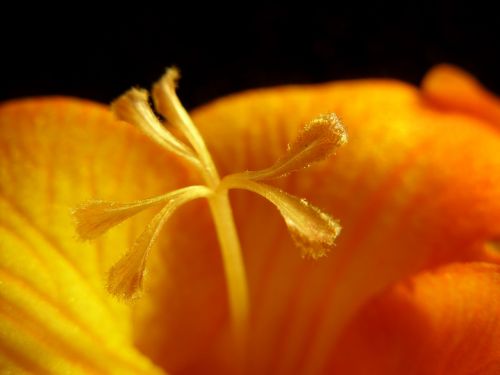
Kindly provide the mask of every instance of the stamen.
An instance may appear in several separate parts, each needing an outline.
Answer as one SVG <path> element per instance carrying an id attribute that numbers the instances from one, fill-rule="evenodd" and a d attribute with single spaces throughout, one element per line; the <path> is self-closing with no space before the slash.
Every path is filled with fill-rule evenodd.
<path id="1" fill-rule="evenodd" d="M 113 295 L 127 299 L 136 296 L 141 287 L 146 264 L 147 258 L 152 247 L 157 239 L 162 227 L 175 210 L 185 203 L 198 198 L 209 196 L 213 191 L 203 186 L 191 186 L 170 193 L 169 200 L 165 206 L 151 221 L 143 233 L 138 238 L 130 250 L 110 269 L 108 277 L 108 291 Z"/>
<path id="2" fill-rule="evenodd" d="M 72 214 L 76 223 L 76 230 L 79 237 L 83 240 L 90 240 L 98 237 L 114 226 L 142 211 L 148 208 L 159 204 L 173 198 L 184 191 L 186 189 L 180 189 L 157 197 L 125 203 L 110 201 L 89 201 L 82 204 L 73 210 Z M 189 188 L 206 188 L 202 186 L 193 186 Z"/>
<path id="3" fill-rule="evenodd" d="M 108 289 L 114 295 L 129 298 L 135 296 L 141 287 L 148 256 L 163 226 L 170 216 L 179 206 L 193 199 L 203 197 L 208 199 L 221 249 L 228 290 L 228 296 L 235 343 L 242 354 L 248 325 L 249 297 L 242 255 L 228 196 L 228 189 L 235 188 L 250 190 L 266 198 L 276 206 L 284 218 L 294 241 L 302 251 L 303 256 L 315 258 L 321 257 L 329 251 L 341 229 L 337 221 L 305 201 L 290 195 L 276 188 L 255 181 L 281 177 L 330 156 L 338 147 L 348 141 L 345 129 L 335 114 L 321 115 L 309 123 L 289 147 L 285 155 L 269 168 L 259 171 L 249 171 L 229 176 L 221 181 L 214 163 L 201 135 L 177 96 L 175 88 L 180 73 L 175 69 L 169 69 L 153 89 L 153 99 L 157 110 L 184 135 L 190 145 L 185 144 L 163 127 L 148 104 L 148 94 L 143 90 L 131 89 L 112 104 L 112 109 L 119 118 L 136 126 L 158 144 L 195 165 L 201 173 L 206 186 L 191 186 L 154 198 L 128 203 L 97 201 L 87 203 L 74 210 L 77 226 L 77 231 L 81 238 L 88 239 L 95 238 L 113 226 L 148 207 L 165 202 L 165 206 L 152 220 L 127 253 L 109 270 Z"/>
<path id="4" fill-rule="evenodd" d="M 158 112 L 164 116 L 175 126 L 187 136 L 191 132 L 189 128 L 193 126 L 192 122 L 188 114 L 184 109 L 176 93 L 177 83 L 180 77 L 180 73 L 178 69 L 173 67 L 167 69 L 166 73 L 161 78 L 158 82 L 154 84 L 152 91 L 152 95 L 155 106 Z"/>
<path id="5" fill-rule="evenodd" d="M 81 205 L 74 210 L 72 214 L 76 222 L 76 231 L 81 240 L 89 240 L 97 238 L 111 228 L 148 207 L 148 205 L 143 205 L 137 202 L 127 203 L 121 203 L 110 201 L 90 201 Z"/>
<path id="6" fill-rule="evenodd" d="M 176 84 L 180 76 L 178 69 L 174 68 L 169 68 L 166 73 L 153 87 L 153 101 L 158 112 L 166 118 L 169 122 L 183 133 L 195 150 L 203 166 L 204 170 L 202 170 L 203 175 L 208 185 L 215 189 L 219 181 L 218 173 L 210 154 L 207 149 L 204 141 L 185 108 L 182 105 L 176 93 Z"/>
<path id="7" fill-rule="evenodd" d="M 221 188 L 229 189 L 234 188 L 248 190 L 258 194 L 267 199 L 277 207 L 284 219 L 290 232 L 292 238 L 297 246 L 301 251 L 303 257 L 317 259 L 326 255 L 334 246 L 336 237 L 340 234 L 341 228 L 340 224 L 330 216 L 308 202 L 304 199 L 300 199 L 285 192 L 277 188 L 250 180 L 243 179 L 233 175 L 223 179 L 221 183 Z"/>
<path id="8" fill-rule="evenodd" d="M 199 163 L 192 149 L 172 135 L 159 121 L 151 109 L 148 103 L 148 95 L 145 90 L 131 89 L 116 100 L 111 104 L 111 108 L 118 118 L 124 121 L 136 126 L 151 139 L 167 150 L 190 161 L 191 162 L 198 165 Z"/>
<path id="9" fill-rule="evenodd" d="M 246 179 L 259 180 L 273 179 L 285 176 L 292 172 L 308 167 L 312 164 L 324 160 L 333 154 L 337 148 L 343 145 L 347 142 L 347 133 L 345 128 L 339 118 L 333 113 L 329 113 L 317 117 L 305 125 L 293 143 L 288 146 L 286 154 L 270 167 L 259 171 L 250 171 L 244 172 L 240 175 Z"/>

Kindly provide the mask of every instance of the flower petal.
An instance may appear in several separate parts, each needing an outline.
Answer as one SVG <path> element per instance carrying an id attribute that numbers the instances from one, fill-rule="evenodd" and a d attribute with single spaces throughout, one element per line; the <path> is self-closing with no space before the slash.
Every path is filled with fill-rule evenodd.
<path id="1" fill-rule="evenodd" d="M 432 271 L 420 274 L 391 288 L 367 304 L 347 327 L 331 357 L 330 367 L 324 373 L 377 374 L 496 374 L 500 373 L 500 326 L 498 319 L 500 312 L 500 266 L 484 263 L 471 263 L 469 264 L 454 264 Z"/>
<path id="2" fill-rule="evenodd" d="M 486 120 L 500 127 L 500 102 L 499 98 L 485 90 L 479 82 L 473 76 L 459 68 L 451 65 L 443 64 L 435 67 L 426 75 L 423 81 L 422 88 L 424 95 L 434 103 L 443 108 L 450 110 L 461 111 Z"/>
<path id="3" fill-rule="evenodd" d="M 154 171 L 161 171 L 166 161 L 160 150 L 132 129 L 116 121 L 108 110 L 99 105 L 72 99 L 51 98 L 16 101 L 0 105 L 0 353 L 2 371 L 31 373 L 112 374 L 163 373 L 133 346 L 130 307 L 114 302 L 105 289 L 103 279 L 110 264 L 115 261 L 120 251 L 128 247 L 128 234 L 136 230 L 147 217 L 139 217 L 134 222 L 125 224 L 113 234 L 92 244 L 76 241 L 70 210 L 76 204 L 89 198 L 130 200 L 158 194 L 182 182 L 182 164 L 176 164 L 180 173 L 166 182 L 158 178 Z M 141 185 L 128 183 L 140 177 Z"/>
<path id="4" fill-rule="evenodd" d="M 439 109 L 427 100 L 417 88 L 397 81 L 367 80 L 314 86 L 277 88 L 244 93 L 219 100 L 196 111 L 192 117 L 203 134 L 222 175 L 265 168 L 282 155 L 302 124 L 320 113 L 336 112 L 349 129 L 349 142 L 335 157 L 277 181 L 275 186 L 296 196 L 304 197 L 339 219 L 343 228 L 334 253 L 318 262 L 305 262 L 292 254 L 294 246 L 279 215 L 264 201 L 246 192 L 235 191 L 231 197 L 248 273 L 252 307 L 247 370 L 254 373 L 320 373 L 342 328 L 360 306 L 394 282 L 426 268 L 454 261 L 495 259 L 485 251 L 485 244 L 500 237 L 500 136 L 491 123 L 467 113 Z M 177 301 L 184 292 L 163 287 L 175 282 L 167 273 L 184 263 L 217 250 L 210 238 L 203 246 L 190 239 L 174 241 L 171 245 L 188 249 L 170 253 L 157 268 L 167 267 L 155 288 L 155 301 L 165 301 L 151 308 L 142 307 L 137 323 L 141 327 L 138 341 L 142 349 L 160 363 L 193 373 L 208 368 L 220 373 L 232 373 L 227 358 L 232 349 L 224 317 L 218 309 L 224 305 L 223 294 L 211 310 L 211 318 L 205 317 L 207 325 L 214 327 L 212 346 L 191 349 L 188 338 L 182 348 L 172 339 L 181 328 L 175 324 L 190 308 L 173 307 L 168 301 Z M 189 237 L 199 236 L 203 227 L 186 229 L 193 217 L 180 216 L 175 226 Z M 223 272 L 211 257 L 210 266 L 199 265 L 199 274 Z M 145 334 L 156 329 L 167 333 L 153 337 Z M 171 310 L 168 320 L 161 317 L 167 307 Z M 174 348 L 167 355 L 160 347 Z M 218 287 L 212 284 L 210 288 L 225 288 L 221 280 Z"/>
<path id="5" fill-rule="evenodd" d="M 294 87 L 259 90 L 219 101 L 196 112 L 195 117 L 223 175 L 247 169 L 254 170 L 265 168 L 282 155 L 302 124 L 320 113 L 337 112 L 349 127 L 350 142 L 337 157 L 279 181 L 278 187 L 316 203 L 339 218 L 345 227 L 334 255 L 319 262 L 305 262 L 291 254 L 293 246 L 278 214 L 263 200 L 245 192 L 235 192 L 232 199 L 249 278 L 252 306 L 247 371 L 257 373 L 318 373 L 326 363 L 339 333 L 356 309 L 391 283 L 424 268 L 456 260 L 485 259 L 497 260 L 484 247 L 500 237 L 500 138 L 486 118 L 459 111 L 441 110 L 413 87 L 393 81 L 359 81 L 307 87 Z M 75 246 L 66 209 L 89 198 L 131 200 L 162 193 L 194 180 L 175 156 L 166 158 L 162 152 L 122 124 L 113 123 L 99 108 L 99 119 L 89 120 L 88 111 L 78 117 L 74 109 L 57 113 L 66 120 L 54 122 L 85 125 L 49 128 L 39 111 L 31 112 L 28 132 L 19 127 L 21 140 L 7 148 L 15 134 L 3 134 L 1 174 L 2 188 L 42 229 L 65 244 L 63 255 L 72 260 L 92 284 L 102 289 L 104 272 L 147 221 L 141 214 L 92 245 L 82 244 Z M 116 332 L 131 332 L 132 324 L 126 317 L 132 309 L 134 339 L 141 351 L 164 368 L 175 373 L 232 373 L 232 344 L 228 331 L 226 294 L 221 261 L 211 219 L 205 205 L 194 202 L 174 216 L 157 243 L 160 248 L 170 250 L 153 252 L 144 297 L 128 308 L 112 302 L 108 303 L 119 312 L 109 324 L 91 311 L 91 327 Z M 72 299 L 69 288 L 82 283 L 67 279 L 58 269 L 35 273 L 36 256 L 8 255 L 1 263 L 54 294 L 55 301 L 71 307 L 78 317 L 87 310 Z M 57 190 L 50 192 L 42 174 L 45 164 L 55 164 Z M 36 351 L 18 351 L 14 341 L 3 352 L 17 364 L 16 355 L 26 353 L 26 362 L 37 360 Z M 10 243 L 2 254 L 17 254 L 22 247 L 11 237 L 2 235 L 3 244 Z M 63 154 L 73 156 L 72 149 L 86 151 L 76 153 L 74 162 L 59 158 L 50 159 L 52 149 L 64 149 Z M 33 247 L 46 251 L 29 226 L 8 222 L 35 238 Z M 130 348 L 130 334 L 115 341 L 124 348 Z M 104 255 L 100 272 L 96 271 L 98 254 Z M 88 186 L 94 177 L 100 179 L 94 190 Z M 10 211 L 2 220 L 16 220 Z M 59 198 L 47 205 L 49 194 Z M 49 256 L 49 265 L 60 259 Z M 86 168 L 76 168 L 84 159 Z M 34 127 L 37 136 L 29 138 Z M 40 117 L 46 125 L 40 129 Z M 49 366 L 39 360 L 38 366 Z M 122 179 L 116 173 L 123 170 Z"/>

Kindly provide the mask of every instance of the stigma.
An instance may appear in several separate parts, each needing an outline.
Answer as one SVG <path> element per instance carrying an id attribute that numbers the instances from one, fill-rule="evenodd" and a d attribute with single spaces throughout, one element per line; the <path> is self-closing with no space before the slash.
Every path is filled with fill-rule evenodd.
<path id="1" fill-rule="evenodd" d="M 194 199 L 207 199 L 214 222 L 223 261 L 231 319 L 235 335 L 241 339 L 245 334 L 250 307 L 249 294 L 242 254 L 228 193 L 233 189 L 243 189 L 258 194 L 276 206 L 303 257 L 318 259 L 329 253 L 341 231 L 340 222 L 305 200 L 287 193 L 264 182 L 281 178 L 329 157 L 341 146 L 347 142 L 347 133 L 340 119 L 333 113 L 321 114 L 307 123 L 281 157 L 272 165 L 259 171 L 244 171 L 221 178 L 203 138 L 176 94 L 176 85 L 180 75 L 177 69 L 171 67 L 152 88 L 152 100 L 156 110 L 149 105 L 149 93 L 145 90 L 134 88 L 126 92 L 110 105 L 117 118 L 136 127 L 166 152 L 174 154 L 186 160 L 201 176 L 203 184 L 188 186 L 153 197 L 142 198 L 132 202 L 119 202 L 96 200 L 83 203 L 72 211 L 76 222 L 76 231 L 81 239 L 91 240 L 105 233 L 113 227 L 146 209 L 157 209 L 157 213 L 130 247 L 108 272 L 107 289 L 112 295 L 127 300 L 140 297 L 149 255 L 164 226 L 177 209 Z M 177 134 L 182 134 L 182 140 L 170 131 L 169 127 L 174 127 Z M 164 118 L 168 127 L 155 115 L 155 110 Z"/>

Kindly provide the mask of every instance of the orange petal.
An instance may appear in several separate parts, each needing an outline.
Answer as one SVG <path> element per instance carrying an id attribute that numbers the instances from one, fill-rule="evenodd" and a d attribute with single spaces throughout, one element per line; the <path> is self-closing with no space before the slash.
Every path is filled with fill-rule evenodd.
<path id="1" fill-rule="evenodd" d="M 197 111 L 194 120 L 201 130 L 222 174 L 265 168 L 281 156 L 301 125 L 320 113 L 337 112 L 349 128 L 350 143 L 338 152 L 337 157 L 279 181 L 279 187 L 333 213 L 345 227 L 334 255 L 319 262 L 307 262 L 293 255 L 293 244 L 280 217 L 270 204 L 247 192 L 234 192 L 232 199 L 249 279 L 252 307 L 246 371 L 256 373 L 318 373 L 323 368 L 342 328 L 360 305 L 395 281 L 424 268 L 456 260 L 481 259 L 499 260 L 486 245 L 500 237 L 500 137 L 487 120 L 459 111 L 440 110 L 426 99 L 417 89 L 399 82 L 369 80 L 316 86 L 277 88 L 246 93 L 216 102 Z M 89 198 L 131 200 L 159 194 L 188 183 L 189 175 L 174 156 L 167 156 L 131 129 L 123 131 L 122 125 L 111 121 L 100 108 L 94 121 L 86 108 L 79 117 L 80 105 L 61 108 L 56 101 L 40 110 L 40 104 L 18 105 L 13 123 L 22 125 L 2 135 L 0 180 L 10 202 L 15 202 L 37 225 L 63 245 L 61 253 L 77 265 L 96 288 L 103 288 L 102 274 L 135 237 L 147 218 L 140 216 L 112 232 L 94 246 L 75 243 L 67 208 Z M 229 339 L 227 308 L 223 270 L 211 218 L 205 205 L 195 203 L 179 211 L 158 239 L 159 251 L 153 252 L 144 297 L 131 307 L 109 303 L 121 313 L 101 322 L 102 330 L 126 333 L 127 337 L 118 343 L 129 349 L 132 328 L 137 347 L 157 364 L 174 373 L 234 373 L 231 362 L 234 347 Z M 72 282 L 51 281 L 54 269 L 33 273 L 35 257 L 2 257 L 1 264 L 51 292 L 57 302 L 72 308 L 77 315 L 86 310 L 70 299 Z M 2 234 L 2 239 L 14 252 L 27 254 L 21 244 Z M 75 159 L 51 157 L 51 150 L 59 150 Z M 39 238 L 31 247 L 48 251 Z M 9 210 L 7 216 L 0 216 L 3 221 L 17 219 Z M 14 344 L 9 342 L 9 353 L 19 354 Z M 91 328 L 100 318 L 95 313 L 91 318 Z M 14 227 L 32 234 L 29 226 Z M 104 254 L 104 261 L 97 263 L 97 254 Z M 32 362 L 39 357 L 30 353 Z"/>
<path id="2" fill-rule="evenodd" d="M 473 116 L 478 117 L 490 122 L 500 128 L 500 99 L 486 90 L 472 75 L 455 66 L 443 64 L 437 66 L 427 73 L 422 84 L 422 89 L 425 96 L 433 103 L 445 109 L 467 113 Z"/>
<path id="3" fill-rule="evenodd" d="M 347 374 L 395 374 L 500 374 L 500 325 L 498 321 L 500 314 L 500 266 L 484 263 L 470 263 L 468 264 L 452 264 L 437 270 L 420 274 L 391 288 L 365 306 L 349 325 L 343 334 L 330 358 L 330 366 L 324 373 Z"/>
<path id="4" fill-rule="evenodd" d="M 500 237 L 500 136 L 489 122 L 464 113 L 438 109 L 427 101 L 417 88 L 395 81 L 366 80 L 313 86 L 276 88 L 245 93 L 219 100 L 196 111 L 193 118 L 205 137 L 222 175 L 241 171 L 262 169 L 280 157 L 303 123 L 320 113 L 334 112 L 339 114 L 348 128 L 350 140 L 332 159 L 296 173 L 276 182 L 277 187 L 306 200 L 339 218 L 343 228 L 334 253 L 318 262 L 311 263 L 293 256 L 293 242 L 289 239 L 285 225 L 272 206 L 249 193 L 236 191 L 231 195 L 248 274 L 252 308 L 247 371 L 255 373 L 302 373 L 315 374 L 321 371 L 342 328 L 359 306 L 392 283 L 428 267 L 460 260 L 496 259 L 485 248 L 485 244 Z M 220 295 L 203 319 L 213 327 L 211 345 L 189 345 L 196 336 L 188 324 L 178 323 L 198 319 L 194 304 L 173 306 L 171 301 L 184 301 L 186 291 L 174 288 L 184 279 L 169 273 L 187 263 L 195 265 L 197 274 L 222 273 L 217 256 L 204 266 L 196 259 L 218 250 L 206 216 L 198 215 L 203 221 L 192 228 L 193 218 L 186 213 L 173 225 L 186 236 L 170 240 L 168 244 L 179 250 L 157 259 L 158 278 L 150 296 L 153 301 L 146 306 L 139 305 L 137 310 L 138 342 L 143 351 L 167 368 L 193 374 L 207 367 L 218 373 L 232 373 L 227 354 L 233 351 L 226 321 L 224 295 Z M 223 290 L 224 281 L 215 282 L 206 289 L 195 280 L 191 285 L 193 292 Z M 181 344 L 175 338 L 184 332 L 188 335 Z M 205 231 L 209 237 L 202 242 L 195 240 Z"/>

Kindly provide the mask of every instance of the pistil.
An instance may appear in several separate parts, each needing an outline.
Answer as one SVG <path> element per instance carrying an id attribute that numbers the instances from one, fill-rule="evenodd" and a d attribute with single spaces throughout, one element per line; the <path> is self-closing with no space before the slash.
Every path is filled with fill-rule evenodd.
<path id="1" fill-rule="evenodd" d="M 221 180 L 211 155 L 203 138 L 178 98 L 175 89 L 179 74 L 176 69 L 169 69 L 153 88 L 153 99 L 157 111 L 184 136 L 188 143 L 179 140 L 160 122 L 149 105 L 147 91 L 132 88 L 111 105 L 118 118 L 135 126 L 164 149 L 190 162 L 201 174 L 205 185 L 185 187 L 159 196 L 129 203 L 96 201 L 85 203 L 73 211 L 77 222 L 77 232 L 82 239 L 93 239 L 114 226 L 147 208 L 163 205 L 162 209 L 152 220 L 130 249 L 111 269 L 108 276 L 108 289 L 112 294 L 124 298 L 133 298 L 140 291 L 149 253 L 163 226 L 176 209 L 193 199 L 207 198 L 214 221 L 224 266 L 233 333 L 240 352 L 244 350 L 250 307 L 249 294 L 243 258 L 228 194 L 230 189 L 245 189 L 258 194 L 272 202 L 282 215 L 294 240 L 304 256 L 316 259 L 328 253 L 341 229 L 339 223 L 330 216 L 302 199 L 293 196 L 275 187 L 261 183 L 261 181 L 279 178 L 326 158 L 347 141 L 347 134 L 340 120 L 333 114 L 320 115 L 307 124 L 283 156 L 273 165 L 260 171 L 246 171 L 225 177 Z"/>

